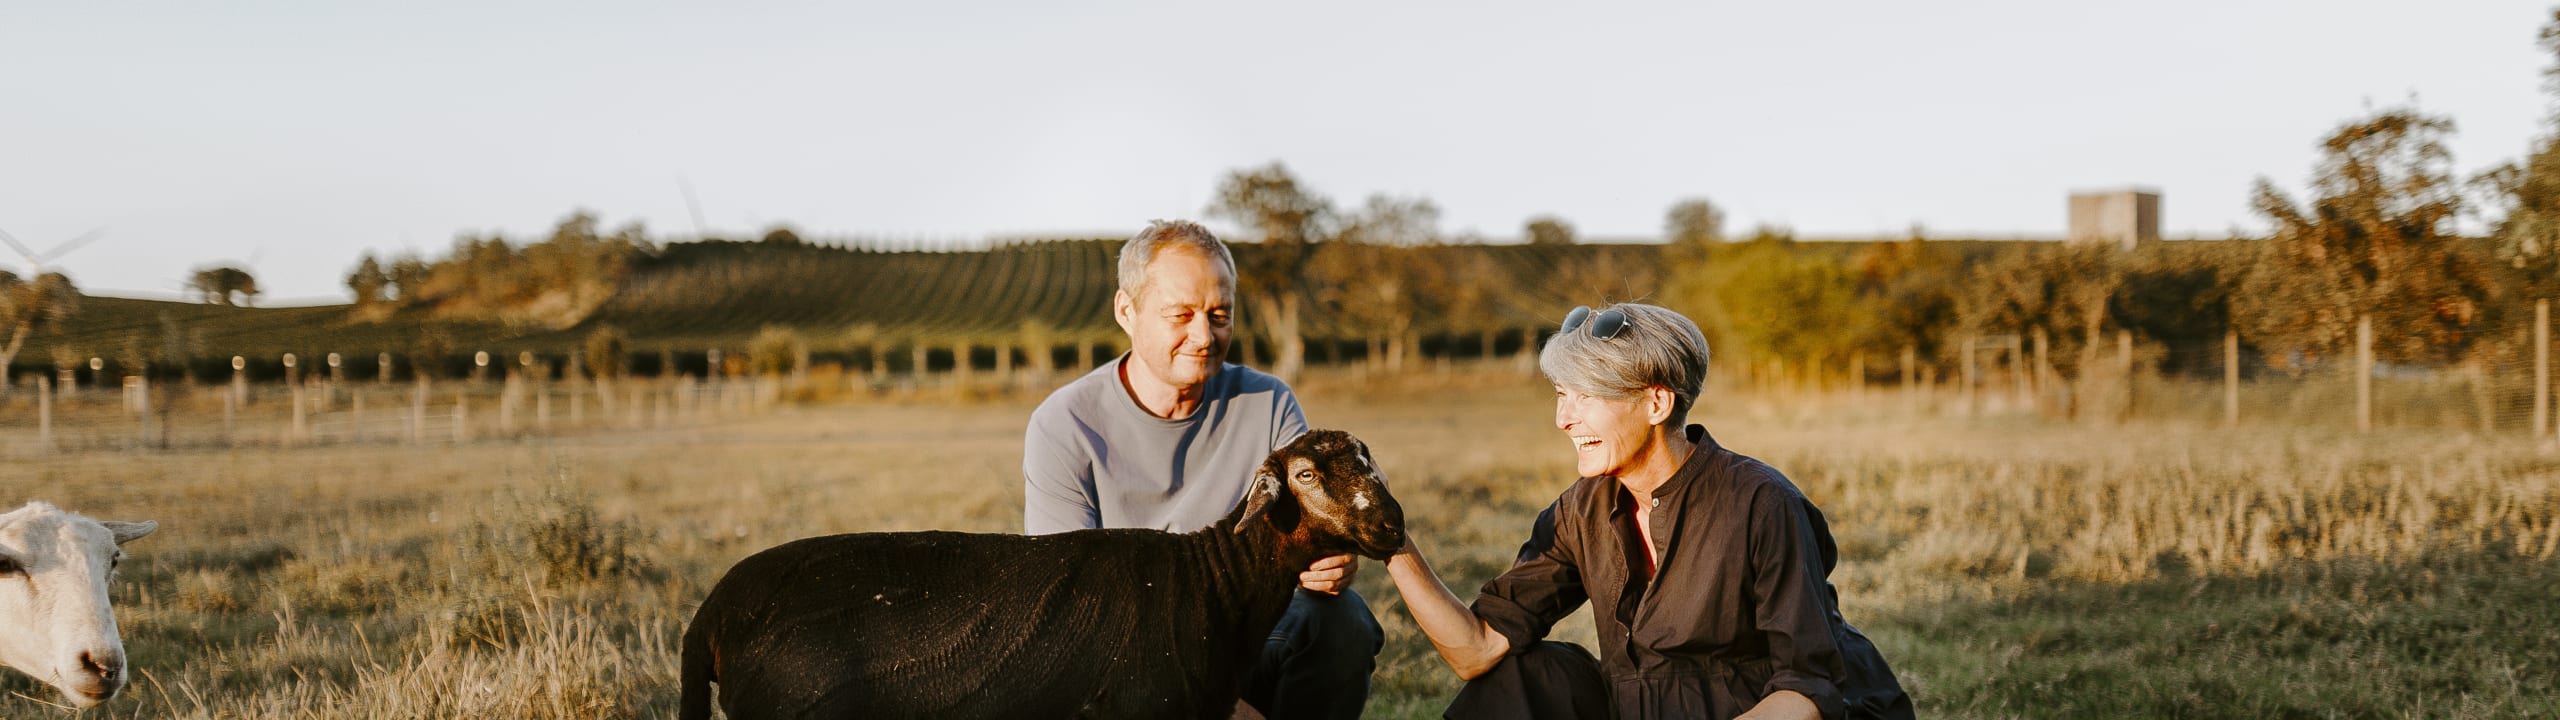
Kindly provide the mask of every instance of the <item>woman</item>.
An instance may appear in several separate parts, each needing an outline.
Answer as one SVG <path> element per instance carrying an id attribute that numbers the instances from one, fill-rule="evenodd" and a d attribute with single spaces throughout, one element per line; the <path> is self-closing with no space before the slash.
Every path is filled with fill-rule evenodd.
<path id="1" fill-rule="evenodd" d="M 1459 601 L 1436 576 L 1412 540 L 1387 566 L 1418 625 L 1467 685 L 1447 711 L 1451 718 L 1504 717 L 1732 718 L 1911 717 L 1911 706 L 1875 648 L 1838 615 L 1836 592 L 1827 579 L 1837 552 L 1822 515 L 1778 470 L 1718 446 L 1702 427 L 1685 423 L 1705 380 L 1708 350 L 1697 325 L 1675 312 L 1651 305 L 1619 304 L 1598 312 L 1578 306 L 1541 352 L 1540 367 L 1556 387 L 1556 425 L 1573 444 L 1580 479 L 1539 515 L 1514 567 L 1485 585 L 1472 609 Z M 1600 646 L 1597 661 L 1576 645 L 1542 640 L 1551 626 L 1592 601 Z"/>

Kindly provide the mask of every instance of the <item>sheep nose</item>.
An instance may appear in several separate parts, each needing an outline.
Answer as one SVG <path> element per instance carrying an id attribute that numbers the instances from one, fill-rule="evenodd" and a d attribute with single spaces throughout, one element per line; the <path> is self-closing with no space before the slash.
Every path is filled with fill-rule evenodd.
<path id="1" fill-rule="evenodd" d="M 123 660 L 117 652 L 100 653 L 93 651 L 82 651 L 79 657 L 82 668 L 99 678 L 101 683 L 108 686 L 114 686 L 123 670 Z"/>

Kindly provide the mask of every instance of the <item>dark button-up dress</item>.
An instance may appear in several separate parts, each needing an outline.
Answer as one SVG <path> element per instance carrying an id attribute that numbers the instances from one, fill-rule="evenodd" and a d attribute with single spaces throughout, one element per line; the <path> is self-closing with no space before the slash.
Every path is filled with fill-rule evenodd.
<path id="1" fill-rule="evenodd" d="M 1824 517 L 1787 478 L 1769 465 L 1719 447 L 1700 425 L 1686 428 L 1696 449 L 1672 478 L 1645 498 L 1636 498 L 1612 477 L 1582 478 L 1540 515 L 1515 567 L 1485 585 L 1473 611 L 1520 653 L 1546 636 L 1554 624 L 1589 602 L 1594 606 L 1601 664 L 1618 718 L 1732 718 L 1775 691 L 1791 689 L 1813 700 L 1826 718 L 1909 713 L 1907 701 L 1873 646 L 1838 615 L 1836 591 L 1827 579 L 1838 554 Z M 1650 513 L 1659 568 L 1649 568 L 1633 518 L 1635 512 Z"/>

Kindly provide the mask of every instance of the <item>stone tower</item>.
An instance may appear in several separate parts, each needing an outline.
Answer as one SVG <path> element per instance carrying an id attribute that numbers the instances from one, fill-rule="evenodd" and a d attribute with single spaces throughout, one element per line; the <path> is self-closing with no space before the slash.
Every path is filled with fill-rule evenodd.
<path id="1" fill-rule="evenodd" d="M 2111 190 L 2073 192 L 2069 199 L 2069 240 L 2075 242 L 2098 242 L 2114 244 L 2126 250 L 2133 250 L 2138 244 L 2158 241 L 2160 237 L 2160 193 L 2143 187 Z"/>

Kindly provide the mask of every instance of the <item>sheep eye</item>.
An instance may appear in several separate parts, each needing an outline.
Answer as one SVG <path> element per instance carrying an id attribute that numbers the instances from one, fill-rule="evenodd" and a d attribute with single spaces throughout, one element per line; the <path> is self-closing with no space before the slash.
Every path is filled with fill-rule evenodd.
<path id="1" fill-rule="evenodd" d="M 14 558 L 0 557 L 0 575 L 19 574 L 23 569 Z"/>

